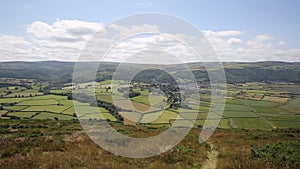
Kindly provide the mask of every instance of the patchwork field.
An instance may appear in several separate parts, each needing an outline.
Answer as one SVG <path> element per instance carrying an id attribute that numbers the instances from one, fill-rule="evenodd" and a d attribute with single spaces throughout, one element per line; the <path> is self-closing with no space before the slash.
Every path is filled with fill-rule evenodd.
<path id="1" fill-rule="evenodd" d="M 226 102 L 224 111 L 222 115 L 212 113 L 205 124 L 214 124 L 217 119 L 221 118 L 218 127 L 225 128 L 260 129 L 266 130 L 278 128 L 289 128 L 287 127 L 300 128 L 299 120 L 300 101 L 299 97 L 293 97 L 285 92 L 280 92 L 280 85 L 276 85 L 276 88 L 269 88 L 262 83 L 246 83 L 242 86 L 228 85 L 228 91 L 229 95 Z M 122 93 L 114 89 L 110 89 L 110 81 L 105 81 L 95 85 L 96 95 L 97 99 L 110 103 L 112 103 L 120 109 L 119 113 L 124 119 L 124 124 L 131 125 L 139 125 L 143 124 L 152 125 L 171 125 L 176 119 L 180 119 L 176 125 L 181 125 L 186 126 L 195 121 L 194 127 L 203 125 L 210 109 L 211 103 L 210 101 L 211 97 L 209 94 L 200 94 L 200 101 L 196 100 L 197 95 L 191 95 L 191 98 L 186 98 L 185 103 L 190 108 L 169 108 L 170 104 L 166 103 L 167 98 L 161 94 L 149 92 L 147 89 L 133 88 L 134 93 L 139 91 L 140 95 L 133 97 L 126 101 Z M 23 119 L 44 119 L 71 120 L 77 117 L 83 119 L 107 119 L 111 121 L 116 121 L 116 118 L 110 114 L 107 109 L 92 107 L 87 103 L 83 103 L 67 99 L 67 96 L 60 96 L 60 94 L 70 93 L 73 89 L 69 87 L 56 90 L 50 90 L 51 94 L 44 94 L 38 91 L 36 85 L 29 90 L 23 87 L 18 87 L 0 88 L 0 92 L 9 94 L 0 98 L 0 104 L 2 105 L 1 116 L 4 119 L 17 117 Z M 87 83 L 80 87 L 88 87 L 84 90 L 91 92 L 93 84 Z M 117 99 L 113 101 L 112 92 Z M 239 91 L 243 91 L 243 95 L 238 95 Z M 178 115 L 179 111 L 184 112 L 181 116 Z M 74 103 L 78 106 L 75 111 Z M 115 84 L 119 87 L 122 83 Z M 166 109 L 163 113 L 161 110 Z M 154 107 L 150 107 L 151 103 Z"/>
<path id="2" fill-rule="evenodd" d="M 67 96 L 51 95 L 43 95 L 41 96 L 28 96 L 20 98 L 1 98 L 0 101 L 1 104 L 11 104 L 11 106 L 4 106 L 3 109 L 5 110 L 1 110 L 1 114 L 3 119 L 16 117 L 23 119 L 37 119 L 42 120 L 40 119 L 65 120 L 73 120 L 77 115 L 85 119 L 108 119 L 111 121 L 116 121 L 115 117 L 108 113 L 106 109 L 102 108 L 92 107 L 87 103 L 83 103 L 76 101 L 71 100 L 67 100 Z M 74 106 L 74 101 L 77 107 L 76 112 Z M 100 114 L 100 110 L 103 114 L 101 115 L 96 113 L 99 112 Z"/>

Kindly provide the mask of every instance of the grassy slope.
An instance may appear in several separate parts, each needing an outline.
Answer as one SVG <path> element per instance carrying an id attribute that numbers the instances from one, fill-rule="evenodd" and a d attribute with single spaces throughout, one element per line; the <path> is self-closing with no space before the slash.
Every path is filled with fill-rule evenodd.
<path id="1" fill-rule="evenodd" d="M 276 159 L 270 159 L 266 160 L 251 156 L 251 149 L 261 147 L 267 144 L 273 144 L 279 142 L 287 142 L 299 140 L 300 138 L 299 132 L 287 131 L 278 131 L 240 130 L 224 130 L 218 129 L 209 140 L 210 144 L 198 144 L 199 129 L 194 129 L 174 148 L 169 151 L 157 156 L 143 159 L 132 159 L 113 155 L 96 145 L 81 130 L 79 123 L 68 121 L 21 121 L 1 120 L 0 166 L 6 168 L 22 168 L 26 169 L 37 168 L 99 168 L 99 166 L 106 168 L 199 168 L 203 165 L 212 145 L 218 153 L 217 160 L 217 168 L 227 169 L 228 168 L 242 168 L 246 169 L 259 168 L 282 168 L 281 164 L 276 162 Z M 124 126 L 113 122 L 112 125 L 116 130 L 133 137 L 147 137 L 156 135 L 164 131 L 166 128 Z M 294 152 L 299 153 L 299 149 L 293 149 Z"/>

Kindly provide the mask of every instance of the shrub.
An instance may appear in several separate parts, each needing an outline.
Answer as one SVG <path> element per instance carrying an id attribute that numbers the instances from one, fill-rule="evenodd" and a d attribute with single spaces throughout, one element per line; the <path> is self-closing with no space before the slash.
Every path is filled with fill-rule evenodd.
<path id="1" fill-rule="evenodd" d="M 275 164 L 283 168 L 295 168 L 299 167 L 300 163 L 300 148 L 299 150 L 300 145 L 300 141 L 296 141 L 292 142 L 285 142 L 287 143 L 280 142 L 270 145 L 266 145 L 262 147 L 258 148 L 252 148 L 251 151 L 251 157 L 254 158 L 260 158 Z"/>

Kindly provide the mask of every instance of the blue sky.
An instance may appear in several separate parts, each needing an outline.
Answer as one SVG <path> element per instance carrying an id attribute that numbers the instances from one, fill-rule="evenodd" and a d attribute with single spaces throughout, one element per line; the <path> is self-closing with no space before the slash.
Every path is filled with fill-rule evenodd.
<path id="1" fill-rule="evenodd" d="M 18 1 L 20 0 L 2 0 L 0 3 L 0 17 L 1 19 L 0 34 L 16 36 L 26 39 L 28 37 L 27 26 L 37 21 L 51 25 L 59 20 L 76 20 L 88 22 L 98 22 L 104 25 L 119 18 L 137 13 L 148 12 L 160 12 L 177 16 L 187 20 L 202 30 L 210 30 L 216 32 L 230 30 L 234 30 L 243 32 L 241 39 L 247 41 L 252 39 L 259 35 L 269 35 L 274 41 L 287 45 L 283 48 L 290 49 L 300 49 L 300 1 L 296 0 L 216 0 L 203 1 L 195 0 L 186 1 L 172 0 L 152 0 L 148 1 L 136 0 L 130 0 L 90 1 L 68 0 L 50 1 L 28 0 Z"/>

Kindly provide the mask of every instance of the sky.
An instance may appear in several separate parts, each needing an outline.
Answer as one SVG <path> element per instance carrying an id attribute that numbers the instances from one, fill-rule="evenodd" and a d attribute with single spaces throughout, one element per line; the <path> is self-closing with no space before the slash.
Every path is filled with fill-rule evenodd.
<path id="1" fill-rule="evenodd" d="M 120 18 L 140 13 L 149 12 L 155 12 L 173 15 L 183 19 L 191 23 L 199 29 L 210 42 L 222 61 L 264 61 L 268 60 L 283 61 L 300 61 L 300 1 L 296 0 L 212 0 L 208 1 L 194 0 L 185 1 L 173 0 L 151 0 L 147 1 L 139 0 L 118 0 L 102 1 L 56 0 L 50 1 L 28 0 L 2 0 L 0 3 L 0 19 L 1 23 L 0 30 L 0 55 L 1 61 L 36 61 L 47 60 L 76 61 L 89 39 L 97 32 L 102 29 L 108 24 Z"/>

